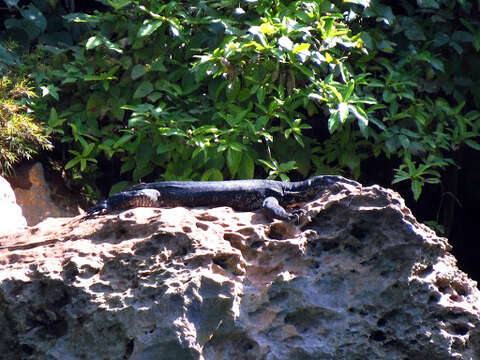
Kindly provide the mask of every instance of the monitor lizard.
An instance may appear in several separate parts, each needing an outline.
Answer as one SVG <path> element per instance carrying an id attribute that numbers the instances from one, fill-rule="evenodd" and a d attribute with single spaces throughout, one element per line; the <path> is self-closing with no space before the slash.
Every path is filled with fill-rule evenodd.
<path id="1" fill-rule="evenodd" d="M 326 190 L 336 184 L 348 184 L 356 186 L 361 184 L 340 176 L 328 175 L 321 175 L 297 182 L 287 182 L 257 179 L 245 180 L 215 181 L 171 181 L 147 183 L 138 185 L 113 195 L 86 211 L 85 217 L 91 217 L 97 215 L 110 213 L 117 210 L 139 207 L 198 207 L 205 206 L 210 207 L 227 206 L 239 211 L 253 211 L 260 210 L 265 216 L 289 222 L 298 221 L 302 210 L 288 211 L 284 207 L 290 207 L 309 200 L 313 200 L 321 191 Z"/>

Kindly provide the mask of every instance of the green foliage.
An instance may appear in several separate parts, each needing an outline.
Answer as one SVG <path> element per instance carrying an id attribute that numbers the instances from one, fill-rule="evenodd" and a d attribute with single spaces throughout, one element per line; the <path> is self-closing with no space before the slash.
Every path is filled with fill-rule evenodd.
<path id="1" fill-rule="evenodd" d="M 369 119 L 373 124 L 372 140 L 378 145 L 373 148 L 375 156 L 382 152 L 389 158 L 399 158 L 403 162 L 395 171 L 393 183 L 409 180 L 415 200 L 419 199 L 424 183 L 437 184 L 441 182 L 442 172 L 446 167 L 454 165 L 453 154 L 465 145 L 480 150 L 479 138 L 480 112 L 476 110 L 480 106 L 479 75 L 471 70 L 480 64 L 480 23 L 472 14 L 472 3 L 440 0 L 414 2 L 400 2 L 391 6 L 374 1 L 366 9 L 356 8 L 356 15 L 352 16 L 352 27 L 361 29 L 368 54 L 355 63 L 357 69 L 370 75 L 366 79 L 366 95 L 376 98 L 380 103 L 371 109 Z"/>
<path id="2" fill-rule="evenodd" d="M 19 46 L 14 42 L 11 41 L 9 42 L 0 43 L 0 73 L 3 74 L 11 67 L 19 66 L 20 62 L 20 56 L 15 53 L 15 49 Z"/>
<path id="3" fill-rule="evenodd" d="M 312 153 L 316 151 L 315 140 L 304 136 L 303 131 L 313 126 L 306 123 L 308 116 L 319 115 L 319 121 L 328 121 L 331 131 L 337 130 L 350 114 L 364 127 L 367 122 L 364 105 L 374 103 L 374 99 L 359 97 L 356 93 L 356 83 L 345 64 L 351 52 L 361 52 L 361 38 L 351 34 L 339 10 L 331 3 L 263 1 L 243 4 L 241 9 L 235 1 L 218 3 L 210 1 L 176 2 L 109 1 L 112 12 L 88 14 L 68 14 L 68 20 L 89 24 L 91 30 L 82 47 L 74 47 L 51 58 L 50 64 L 43 68 L 36 66 L 32 74 L 41 84 L 47 99 L 60 96 L 60 101 L 52 111 L 43 103 L 38 103 L 37 112 L 44 111 L 49 120 L 49 132 L 58 134 L 63 142 L 73 145 L 69 150 L 72 156 L 65 167 L 73 170 L 78 177 L 101 176 L 100 160 L 120 161 L 120 173 L 128 174 L 135 181 L 147 177 L 170 179 L 197 179 L 250 178 L 254 176 L 256 162 L 270 172 L 270 176 L 288 179 L 287 173 L 295 168 L 306 177 L 313 170 Z"/>
<path id="4" fill-rule="evenodd" d="M 33 44 L 39 43 L 43 45 L 55 46 L 59 44 L 72 45 L 79 31 L 78 26 L 72 24 L 62 17 L 67 13 L 58 0 L 34 0 L 27 4 L 22 6 L 18 6 L 18 1 L 11 7 L 9 15 L 2 21 L 6 31 L 2 34 L 2 39 L 9 39 L 21 45 L 24 49 L 28 50 Z"/>
<path id="5" fill-rule="evenodd" d="M 10 174 L 13 164 L 22 159 L 29 159 L 39 148 L 50 149 L 51 145 L 41 126 L 35 120 L 27 111 L 29 99 L 35 96 L 33 89 L 29 84 L 28 80 L 24 79 L 14 79 L 5 76 L 0 79 L 0 175 L 6 175 Z"/>
<path id="6" fill-rule="evenodd" d="M 25 5 L 19 6 L 19 0 L 4 1 L 10 11 L 3 13 L 0 17 L 0 22 L 2 26 L 2 30 L 0 33 L 0 73 L 4 73 L 9 69 L 16 68 L 21 66 L 21 59 L 24 54 L 28 53 L 33 45 L 55 52 L 55 46 L 60 44 L 67 45 L 72 45 L 75 40 L 79 38 L 80 33 L 78 25 L 70 23 L 61 16 L 67 13 L 59 0 L 35 0 Z"/>
<path id="7" fill-rule="evenodd" d="M 67 14 L 64 19 L 87 26 L 90 30 L 80 46 L 50 49 L 40 48 L 29 58 L 32 75 L 41 87 L 44 97 L 37 102 L 35 111 L 48 120 L 48 129 L 71 153 L 65 167 L 86 184 L 96 177 L 105 178 L 103 163 L 113 164 L 125 181 L 117 183 L 112 189 L 119 190 L 132 180 L 149 179 L 197 179 L 250 178 L 255 175 L 287 180 L 294 170 L 305 177 L 312 173 L 343 173 L 359 178 L 363 161 L 374 156 L 385 156 L 399 164 L 392 182 L 410 181 L 415 199 L 419 199 L 424 183 L 439 184 L 443 169 L 454 164 L 452 155 L 463 145 L 478 149 L 480 89 L 478 75 L 472 75 L 479 59 L 480 39 L 478 21 L 471 14 L 472 4 L 442 0 L 390 3 L 377 1 L 265 1 L 169 1 L 111 0 L 103 2 L 111 11 L 88 14 Z M 45 63 L 39 61 L 49 54 Z"/>

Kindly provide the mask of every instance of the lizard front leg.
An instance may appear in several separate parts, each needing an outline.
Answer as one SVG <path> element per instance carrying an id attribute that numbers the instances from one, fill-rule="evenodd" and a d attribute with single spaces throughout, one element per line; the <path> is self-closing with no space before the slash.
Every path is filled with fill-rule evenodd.
<path id="1" fill-rule="evenodd" d="M 268 217 L 290 222 L 298 221 L 299 215 L 295 213 L 292 214 L 287 212 L 279 203 L 278 199 L 274 197 L 268 197 L 263 201 L 261 210 L 264 215 Z"/>
<path id="2" fill-rule="evenodd" d="M 145 189 L 141 190 L 129 190 L 118 193 L 101 202 L 88 210 L 85 215 L 85 219 L 96 215 L 109 213 L 113 211 L 138 207 L 155 207 L 160 205 L 160 191 L 153 189 Z"/>

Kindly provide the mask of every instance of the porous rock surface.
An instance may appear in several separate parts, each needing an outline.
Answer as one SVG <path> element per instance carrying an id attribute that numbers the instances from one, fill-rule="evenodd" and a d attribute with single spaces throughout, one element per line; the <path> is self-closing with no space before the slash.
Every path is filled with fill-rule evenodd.
<path id="1" fill-rule="evenodd" d="M 338 186 L 320 194 L 318 199 L 306 204 L 308 218 L 301 228 L 278 221 L 271 223 L 260 214 L 234 211 L 229 208 L 163 209 L 141 208 L 85 220 L 79 218 L 49 219 L 26 231 L 0 238 L 0 353 L 3 359 L 102 359 L 115 360 L 194 359 L 211 360 L 226 359 L 273 360 L 288 359 L 407 360 L 480 359 L 480 294 L 475 283 L 457 268 L 447 241 L 416 221 L 397 193 L 377 187 Z"/>

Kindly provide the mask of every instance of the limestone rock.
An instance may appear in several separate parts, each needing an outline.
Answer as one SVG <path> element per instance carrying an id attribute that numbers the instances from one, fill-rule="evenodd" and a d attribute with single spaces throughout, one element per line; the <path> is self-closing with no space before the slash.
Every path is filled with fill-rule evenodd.
<path id="1" fill-rule="evenodd" d="M 22 214 L 22 209 L 17 205 L 15 195 L 10 185 L 4 178 L 0 176 L 0 235 L 7 235 L 14 232 L 24 228 L 28 225 L 25 218 Z"/>
<path id="2" fill-rule="evenodd" d="M 91 219 L 51 219 L 14 236 L 0 238 L 0 326 L 2 330 L 0 349 L 3 359 L 105 359 L 114 360 L 187 359 L 210 360 L 228 359 L 269 360 L 298 359 L 398 360 L 451 359 L 471 360 L 480 358 L 480 294 L 474 282 L 458 269 L 447 242 L 416 221 L 397 193 L 376 186 L 364 188 L 340 186 L 320 194 L 317 200 L 307 203 L 308 220 L 301 228 L 280 222 L 269 223 L 261 214 L 236 212 L 228 208 L 162 209 L 140 208 Z"/>
<path id="3" fill-rule="evenodd" d="M 14 183 L 21 186 L 15 186 L 14 190 L 18 203 L 21 207 L 25 217 L 29 226 L 35 225 L 49 217 L 59 217 L 74 216 L 78 214 L 78 211 L 74 211 L 64 206 L 60 206 L 59 201 L 53 198 L 51 188 L 45 178 L 43 165 L 38 162 L 32 165 L 26 166 L 17 170 L 17 176 L 12 179 Z"/>

